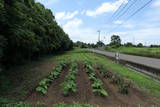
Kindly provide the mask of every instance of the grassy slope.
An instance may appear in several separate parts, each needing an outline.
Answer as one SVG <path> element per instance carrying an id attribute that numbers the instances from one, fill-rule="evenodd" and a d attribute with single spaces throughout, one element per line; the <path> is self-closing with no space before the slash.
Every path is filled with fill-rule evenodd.
<path id="1" fill-rule="evenodd" d="M 116 49 L 114 48 L 115 49 L 111 48 L 109 48 L 105 50 L 114 52 L 118 51 L 122 53 L 131 54 L 143 56 L 150 57 L 155 57 L 160 58 L 160 48 L 145 48 L 147 47 L 143 48 L 131 47 L 121 47 Z"/>
<path id="2" fill-rule="evenodd" d="M 132 80 L 132 82 L 139 86 L 141 88 L 147 91 L 148 92 L 153 94 L 159 97 L 160 97 L 160 83 L 156 82 L 150 78 L 141 74 L 134 72 L 123 66 L 119 65 L 108 59 L 104 56 L 99 55 L 87 52 L 88 51 L 80 50 L 73 50 L 75 51 L 70 51 L 63 55 L 59 56 L 58 56 L 51 58 L 51 60 L 55 60 L 70 59 L 86 61 L 90 61 L 94 63 L 99 63 L 103 64 L 108 67 L 118 72 L 119 74 Z"/>

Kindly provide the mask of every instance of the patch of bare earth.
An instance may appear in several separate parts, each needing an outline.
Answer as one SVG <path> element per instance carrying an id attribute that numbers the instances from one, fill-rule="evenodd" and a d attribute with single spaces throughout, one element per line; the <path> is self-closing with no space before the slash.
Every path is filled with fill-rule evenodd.
<path id="1" fill-rule="evenodd" d="M 56 64 L 56 62 L 52 62 L 52 63 L 47 61 L 41 60 L 38 62 L 36 62 L 32 64 L 31 62 L 31 64 L 27 64 L 19 67 L 14 68 L 10 70 L 10 74 L 8 78 L 10 79 L 11 83 L 12 90 L 11 90 L 5 95 L 2 97 L 8 97 L 6 98 L 14 99 L 18 101 L 21 100 L 25 100 L 27 96 L 30 96 L 30 94 L 35 88 L 41 79 L 49 75 L 49 74 L 55 66 Z"/>
<path id="2" fill-rule="evenodd" d="M 142 91 L 134 86 L 133 86 L 129 89 L 129 93 L 128 94 L 124 94 L 120 93 L 117 85 L 112 83 L 112 80 L 108 78 L 104 78 L 98 71 L 97 73 L 98 77 L 102 80 L 105 86 L 106 87 L 107 87 L 106 91 L 107 90 L 109 94 L 109 97 L 113 97 L 114 96 L 117 100 L 117 101 L 119 100 L 121 106 L 126 107 L 134 107 L 140 105 L 144 106 L 145 107 L 151 107 L 153 105 L 157 105 L 155 106 L 159 107 L 160 105 L 156 100 L 154 97 L 154 96 L 147 94 Z M 114 101 L 113 102 L 114 104 Z"/>

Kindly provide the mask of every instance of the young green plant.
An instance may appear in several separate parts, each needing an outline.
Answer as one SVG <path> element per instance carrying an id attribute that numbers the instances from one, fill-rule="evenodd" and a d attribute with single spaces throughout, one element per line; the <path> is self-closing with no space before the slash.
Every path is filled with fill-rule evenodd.
<path id="1" fill-rule="evenodd" d="M 66 65 L 67 64 L 66 61 L 61 61 L 60 63 L 59 61 L 59 65 L 58 63 L 54 70 L 55 71 L 51 72 L 51 74 L 46 78 L 42 79 L 39 83 L 39 85 L 36 89 L 36 91 L 45 95 L 46 93 L 47 95 L 47 90 L 49 86 L 55 78 L 56 80 L 60 74 L 63 70 L 63 69 Z"/>

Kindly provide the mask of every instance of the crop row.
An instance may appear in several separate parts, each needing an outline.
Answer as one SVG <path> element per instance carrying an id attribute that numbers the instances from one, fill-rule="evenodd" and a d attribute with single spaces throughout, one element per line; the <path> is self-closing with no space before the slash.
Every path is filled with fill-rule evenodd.
<path id="1" fill-rule="evenodd" d="M 97 65 L 97 69 L 99 69 L 99 72 L 106 78 L 107 78 L 111 79 L 112 83 L 118 85 L 118 87 L 121 93 L 126 94 L 128 94 L 129 90 L 129 89 L 131 86 L 131 82 L 125 79 L 121 76 L 116 73 L 113 72 L 108 70 L 102 65 Z"/>
<path id="2" fill-rule="evenodd" d="M 88 75 L 89 80 L 91 81 L 93 90 L 92 91 L 97 94 L 103 96 L 108 96 L 108 92 L 107 94 L 106 90 L 104 90 L 103 86 L 104 88 L 104 85 L 102 81 L 96 77 L 96 71 L 90 64 L 86 62 L 84 66 L 85 69 Z"/>
<path id="3" fill-rule="evenodd" d="M 65 79 L 66 77 L 66 81 L 60 84 L 63 88 L 63 94 L 64 96 L 68 96 L 69 94 L 69 93 L 78 91 L 77 90 L 76 83 L 75 79 L 78 71 L 77 67 L 77 63 L 76 62 L 72 62 L 71 67 L 69 70 L 69 72 L 66 76 Z"/>
<path id="4" fill-rule="evenodd" d="M 49 76 L 43 79 L 39 82 L 39 85 L 36 89 L 36 91 L 45 95 L 46 93 L 47 95 L 47 90 L 49 86 L 52 82 L 54 80 L 58 78 L 60 74 L 63 70 L 64 68 L 67 64 L 67 62 L 66 61 L 62 61 L 58 63 L 53 71 L 54 72 L 51 72 Z"/>

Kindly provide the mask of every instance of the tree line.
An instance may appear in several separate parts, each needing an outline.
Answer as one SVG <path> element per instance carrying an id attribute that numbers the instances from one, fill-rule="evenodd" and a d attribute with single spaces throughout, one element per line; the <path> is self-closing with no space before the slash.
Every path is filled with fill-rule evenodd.
<path id="1" fill-rule="evenodd" d="M 74 42 L 73 46 L 77 48 L 96 48 L 105 46 L 105 45 L 102 41 L 98 41 L 95 45 L 95 43 L 86 43 L 79 41 L 75 42 Z"/>
<path id="2" fill-rule="evenodd" d="M 154 47 L 152 48 L 156 47 L 160 47 L 160 45 L 154 45 L 146 46 L 142 43 L 138 43 L 137 45 L 130 42 L 125 43 L 123 44 L 121 43 L 122 41 L 119 35 L 113 35 L 112 34 L 110 43 L 105 45 L 102 41 L 98 41 L 95 45 L 95 43 L 85 43 L 80 41 L 74 42 L 74 47 L 83 48 L 98 48 L 103 47 L 101 48 L 106 47 L 107 50 L 108 47 L 113 48 L 118 48 L 123 46 L 126 47 L 139 47 L 137 48 L 146 47 L 152 47 L 150 48 Z"/>
<path id="3" fill-rule="evenodd" d="M 133 42 L 129 42 L 122 44 L 121 41 L 122 41 L 119 35 L 112 35 L 111 38 L 111 42 L 106 46 L 111 46 L 113 48 L 117 48 L 121 46 L 130 47 L 140 47 L 138 48 L 143 47 L 152 47 L 150 48 L 154 47 L 152 48 L 156 47 L 160 47 L 160 45 L 154 45 L 146 46 L 142 43 L 138 43 L 137 45 L 132 43 Z"/>
<path id="4" fill-rule="evenodd" d="M 51 10 L 45 8 L 42 4 L 34 2 L 36 1 L 34 0 L 0 0 L 0 64 L 3 65 L 15 64 L 19 63 L 23 60 L 30 60 L 36 57 L 43 55 L 67 50 L 72 48 L 73 44 L 69 37 L 57 23 L 54 16 L 51 11 Z"/>

